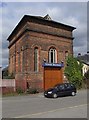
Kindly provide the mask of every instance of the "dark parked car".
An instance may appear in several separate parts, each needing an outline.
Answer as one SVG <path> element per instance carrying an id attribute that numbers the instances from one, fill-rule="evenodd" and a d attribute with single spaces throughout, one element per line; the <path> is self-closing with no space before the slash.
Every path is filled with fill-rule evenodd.
<path id="1" fill-rule="evenodd" d="M 44 92 L 44 96 L 47 97 L 51 97 L 56 98 L 60 96 L 75 96 L 77 91 L 76 92 L 76 87 L 71 83 L 61 83 L 63 84 L 58 84 L 54 86 L 54 87 L 49 89 Z"/>

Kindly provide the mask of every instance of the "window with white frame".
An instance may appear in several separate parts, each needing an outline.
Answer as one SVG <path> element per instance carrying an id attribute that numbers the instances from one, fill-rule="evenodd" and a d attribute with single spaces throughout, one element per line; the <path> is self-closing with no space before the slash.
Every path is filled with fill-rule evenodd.
<path id="1" fill-rule="evenodd" d="M 48 58 L 49 62 L 50 63 L 57 63 L 57 52 L 55 48 L 51 48 L 49 51 L 49 60 Z"/>

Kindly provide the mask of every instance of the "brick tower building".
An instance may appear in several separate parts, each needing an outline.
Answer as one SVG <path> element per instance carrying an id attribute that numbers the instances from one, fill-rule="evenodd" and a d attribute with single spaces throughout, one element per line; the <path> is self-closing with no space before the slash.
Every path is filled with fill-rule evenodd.
<path id="1" fill-rule="evenodd" d="M 15 76 L 16 82 L 16 88 L 21 87 L 24 91 L 29 87 L 38 88 L 36 89 L 43 90 L 44 88 L 44 84 L 43 80 L 44 76 L 44 67 L 48 65 L 48 66 L 52 67 L 53 64 L 50 63 L 55 63 L 57 64 L 62 62 L 62 60 L 65 66 L 65 59 L 68 54 L 73 54 L 73 37 L 72 32 L 75 28 L 71 26 L 60 23 L 53 21 L 49 15 L 47 15 L 44 17 L 31 16 L 25 15 L 21 20 L 13 31 L 8 38 L 9 44 L 9 73 L 12 74 L 12 72 Z M 42 67 L 43 62 L 48 63 L 50 64 L 47 64 Z M 58 65 L 58 66 L 62 67 L 59 65 Z"/>

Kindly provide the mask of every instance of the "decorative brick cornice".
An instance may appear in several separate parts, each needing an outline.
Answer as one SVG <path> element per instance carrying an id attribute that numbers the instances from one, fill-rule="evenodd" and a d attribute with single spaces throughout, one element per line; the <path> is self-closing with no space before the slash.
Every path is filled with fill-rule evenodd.
<path id="1" fill-rule="evenodd" d="M 30 33 L 30 31 L 44 34 L 51 35 L 59 37 L 66 38 L 72 40 L 74 39 L 74 37 L 70 37 L 66 35 L 62 35 L 52 32 L 49 31 L 49 32 L 38 30 L 36 30 L 28 28 L 26 29 L 15 39 L 14 40 L 14 41 L 9 44 L 8 48 L 9 48 L 19 39 L 27 32 L 29 31 Z"/>

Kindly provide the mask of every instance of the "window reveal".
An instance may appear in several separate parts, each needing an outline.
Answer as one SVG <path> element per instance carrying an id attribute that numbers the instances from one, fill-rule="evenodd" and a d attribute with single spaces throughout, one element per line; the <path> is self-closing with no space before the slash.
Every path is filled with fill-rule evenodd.
<path id="1" fill-rule="evenodd" d="M 34 71 L 38 72 L 38 68 L 39 70 L 38 65 L 38 56 L 39 58 L 38 53 L 38 48 L 35 48 L 34 51 Z"/>

